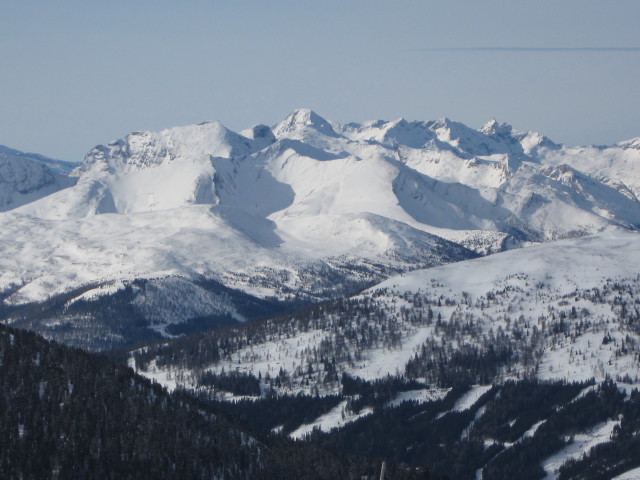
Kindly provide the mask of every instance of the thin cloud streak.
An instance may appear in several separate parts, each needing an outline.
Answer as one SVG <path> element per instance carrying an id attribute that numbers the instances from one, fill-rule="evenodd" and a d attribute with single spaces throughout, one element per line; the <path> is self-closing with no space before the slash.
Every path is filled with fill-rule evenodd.
<path id="1" fill-rule="evenodd" d="M 412 49 L 417 51 L 466 52 L 508 52 L 512 51 L 521 52 L 640 52 L 640 47 L 503 47 L 496 46 L 492 47 L 451 47 L 429 48 L 424 48 Z"/>

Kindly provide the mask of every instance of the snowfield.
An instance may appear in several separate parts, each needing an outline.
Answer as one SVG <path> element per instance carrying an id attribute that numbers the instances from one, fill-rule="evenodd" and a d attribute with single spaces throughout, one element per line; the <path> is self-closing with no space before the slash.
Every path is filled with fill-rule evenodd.
<path id="1" fill-rule="evenodd" d="M 574 436 L 572 443 L 556 454 L 543 461 L 543 465 L 546 475 L 545 479 L 551 480 L 556 477 L 556 472 L 563 463 L 570 459 L 579 459 L 593 447 L 601 443 L 609 441 L 614 428 L 620 421 L 612 420 L 607 422 L 600 424 L 590 429 L 585 433 Z"/>

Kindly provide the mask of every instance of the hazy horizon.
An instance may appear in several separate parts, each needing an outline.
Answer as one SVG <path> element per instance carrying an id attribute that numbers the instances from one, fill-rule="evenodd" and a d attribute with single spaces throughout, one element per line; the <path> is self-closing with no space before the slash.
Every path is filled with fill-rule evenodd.
<path id="1" fill-rule="evenodd" d="M 275 124 L 296 108 L 310 108 L 326 118 L 344 123 L 380 119 L 433 120 L 444 116 L 477 128 L 493 117 L 520 130 L 535 130 L 567 145 L 610 144 L 640 135 L 640 35 L 635 20 L 640 14 L 640 2 L 629 0 L 610 2 L 568 0 L 562 3 L 545 0 L 531 4 L 495 1 L 443 3 L 413 0 L 400 3 L 329 0 L 321 3 L 288 0 L 269 2 L 141 1 L 83 2 L 76 0 L 41 5 L 9 0 L 0 5 L 3 21 L 0 42 L 4 70 L 0 83 L 3 101 L 0 113 L 0 145 L 76 162 L 94 145 L 111 141 L 136 130 L 152 130 L 216 119 L 237 132 L 256 123 Z"/>

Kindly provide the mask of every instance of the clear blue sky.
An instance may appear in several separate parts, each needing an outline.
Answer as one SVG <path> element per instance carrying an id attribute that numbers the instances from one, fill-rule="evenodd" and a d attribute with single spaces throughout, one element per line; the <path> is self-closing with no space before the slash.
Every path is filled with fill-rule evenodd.
<path id="1" fill-rule="evenodd" d="M 92 146 L 119 138 L 134 130 L 155 129 L 216 119 L 236 131 L 256 123 L 274 124 L 296 108 L 311 108 L 327 118 L 342 122 L 399 118 L 429 120 L 445 116 L 477 128 L 492 117 L 524 130 L 537 130 L 557 141 L 574 145 L 612 143 L 640 135 L 640 0 L 437 1 L 421 0 L 380 1 L 340 0 L 305 1 L 225 0 L 69 0 L 49 1 L 1 0 L 0 7 L 0 144 L 78 162 Z M 597 50 L 611 47 L 625 47 L 631 50 Z"/>

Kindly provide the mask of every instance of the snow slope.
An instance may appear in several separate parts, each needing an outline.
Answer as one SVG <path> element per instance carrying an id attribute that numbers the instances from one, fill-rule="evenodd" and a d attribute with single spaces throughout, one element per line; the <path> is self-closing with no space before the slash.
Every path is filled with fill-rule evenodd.
<path id="1" fill-rule="evenodd" d="M 565 342 L 552 336 L 540 344 L 542 351 L 535 370 L 541 379 L 565 378 L 573 380 L 602 379 L 607 376 L 626 375 L 636 379 L 640 371 L 640 366 L 630 350 L 620 349 L 620 342 L 625 339 L 633 343 L 640 339 L 637 329 L 629 327 L 618 305 L 625 301 L 632 305 L 640 287 L 640 258 L 637 254 L 640 244 L 640 234 L 622 231 L 610 231 L 591 237 L 550 243 L 535 247 L 511 251 L 447 266 L 413 272 L 389 279 L 370 292 L 383 291 L 391 299 L 409 292 L 423 292 L 432 298 L 448 298 L 457 305 L 444 309 L 443 318 L 472 318 L 478 322 L 476 336 L 500 328 L 510 333 L 519 324 L 526 329 L 534 328 L 543 329 L 556 321 L 571 318 L 570 309 L 575 316 L 572 323 L 580 319 L 590 324 L 586 331 L 567 333 Z M 604 332 L 610 332 L 613 337 L 610 343 L 603 342 Z M 627 286 L 621 296 L 614 295 L 621 284 Z"/>

